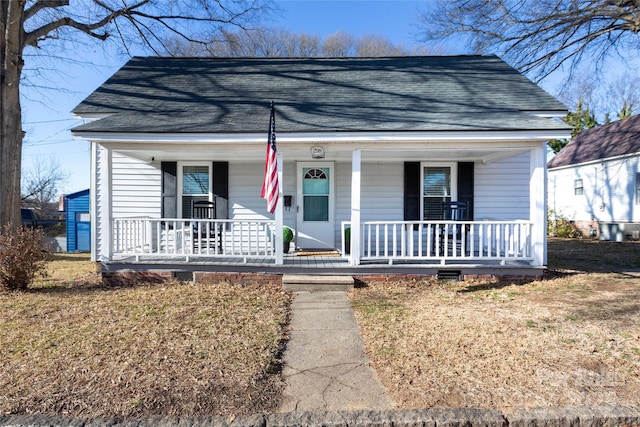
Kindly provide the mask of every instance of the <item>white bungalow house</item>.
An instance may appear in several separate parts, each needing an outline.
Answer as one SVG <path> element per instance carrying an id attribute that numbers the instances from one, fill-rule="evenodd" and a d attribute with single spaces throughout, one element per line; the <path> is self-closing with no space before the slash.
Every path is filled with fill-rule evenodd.
<path id="1" fill-rule="evenodd" d="M 545 142 L 551 139 L 569 137 L 569 128 L 556 118 L 566 115 L 565 106 L 495 56 L 442 56 L 434 57 L 345 58 L 133 58 L 73 110 L 76 116 L 86 122 L 73 130 L 74 137 L 92 142 L 92 256 L 108 268 L 230 268 L 283 269 L 294 264 L 300 268 L 300 251 L 334 250 L 342 256 L 332 258 L 331 267 L 354 271 L 375 265 L 432 269 L 529 268 L 540 272 L 546 261 Z M 274 101 L 281 202 L 272 216 L 260 194 L 264 172 L 271 101 Z M 281 240 L 283 225 L 295 230 L 294 251 L 284 254 Z M 462 216 L 448 216 L 447 202 L 463 202 Z M 193 209 L 198 201 L 213 204 L 204 211 Z M 348 227 L 351 240 L 343 238 Z M 306 267 L 314 262 L 307 256 Z"/>
<path id="2" fill-rule="evenodd" d="M 640 239 L 640 114 L 584 131 L 574 138 L 548 163 L 549 193 L 549 207 L 568 219 L 574 221 L 584 234 L 598 235 L 603 240 L 624 240 L 629 238 Z"/>

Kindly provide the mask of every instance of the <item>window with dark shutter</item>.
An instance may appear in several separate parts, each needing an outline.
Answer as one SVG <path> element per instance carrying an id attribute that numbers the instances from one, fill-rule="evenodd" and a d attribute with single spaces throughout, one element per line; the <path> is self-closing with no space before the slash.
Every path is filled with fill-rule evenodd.
<path id="1" fill-rule="evenodd" d="M 417 162 L 404 162 L 404 221 L 425 220 L 438 220 L 443 218 L 443 203 L 454 199 L 467 203 L 467 210 L 469 219 L 473 219 L 474 203 L 474 162 L 465 162 L 453 163 L 449 165 L 441 164 L 430 165 Z"/>

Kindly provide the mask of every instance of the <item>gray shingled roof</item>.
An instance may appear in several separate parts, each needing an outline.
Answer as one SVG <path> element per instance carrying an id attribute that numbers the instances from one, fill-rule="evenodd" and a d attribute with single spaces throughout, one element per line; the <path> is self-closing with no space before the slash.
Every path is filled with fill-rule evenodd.
<path id="1" fill-rule="evenodd" d="M 564 105 L 495 56 L 438 56 L 432 57 L 352 58 L 133 58 L 72 111 L 79 115 L 111 113 L 115 115 L 76 127 L 73 132 L 242 133 L 264 132 L 268 124 L 270 101 L 276 102 L 278 132 L 389 131 L 472 131 L 495 130 L 544 130 L 567 129 L 563 123 L 537 117 L 526 112 L 543 111 L 567 112 Z"/>
<path id="2" fill-rule="evenodd" d="M 563 166 L 572 165 L 629 154 L 640 153 L 640 114 L 584 131 L 575 137 L 555 156 L 548 163 L 548 168 L 555 168 Z"/>

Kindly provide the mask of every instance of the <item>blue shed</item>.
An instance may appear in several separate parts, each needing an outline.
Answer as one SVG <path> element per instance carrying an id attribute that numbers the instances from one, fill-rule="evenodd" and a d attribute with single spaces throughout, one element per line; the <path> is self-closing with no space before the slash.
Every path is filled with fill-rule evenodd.
<path id="1" fill-rule="evenodd" d="M 66 218 L 67 246 L 67 252 L 89 252 L 91 249 L 91 237 L 90 214 L 89 208 L 90 204 L 89 189 L 73 193 L 65 196 Z"/>

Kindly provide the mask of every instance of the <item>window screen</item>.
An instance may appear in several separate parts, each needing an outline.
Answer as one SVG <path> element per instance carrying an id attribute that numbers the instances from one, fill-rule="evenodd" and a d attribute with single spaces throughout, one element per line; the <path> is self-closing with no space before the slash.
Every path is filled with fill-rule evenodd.
<path id="1" fill-rule="evenodd" d="M 423 219 L 442 219 L 443 212 L 442 209 L 443 202 L 451 201 L 451 167 L 424 167 L 423 172 Z"/>

